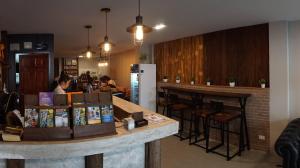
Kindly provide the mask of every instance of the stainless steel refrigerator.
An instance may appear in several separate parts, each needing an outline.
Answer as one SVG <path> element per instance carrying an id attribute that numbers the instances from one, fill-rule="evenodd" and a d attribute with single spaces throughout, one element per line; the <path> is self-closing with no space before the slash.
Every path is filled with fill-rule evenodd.
<path id="1" fill-rule="evenodd" d="M 131 67 L 131 102 L 132 102 L 150 110 L 155 111 L 156 109 L 156 65 L 154 64 L 132 64 Z"/>

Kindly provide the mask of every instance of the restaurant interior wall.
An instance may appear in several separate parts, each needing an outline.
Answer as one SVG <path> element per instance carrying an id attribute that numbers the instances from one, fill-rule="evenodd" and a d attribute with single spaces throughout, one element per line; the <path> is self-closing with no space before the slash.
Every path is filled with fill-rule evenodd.
<path id="1" fill-rule="evenodd" d="M 109 74 L 111 78 L 115 80 L 117 85 L 122 87 L 129 88 L 130 88 L 130 68 L 131 64 L 135 64 L 139 63 L 138 56 L 138 50 L 136 49 L 133 49 L 119 53 L 111 55 L 111 59 L 109 68 Z"/>

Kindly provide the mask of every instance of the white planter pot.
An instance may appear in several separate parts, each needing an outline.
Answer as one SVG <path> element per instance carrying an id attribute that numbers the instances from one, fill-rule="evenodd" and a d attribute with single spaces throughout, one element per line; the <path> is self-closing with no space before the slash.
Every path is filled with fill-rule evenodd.
<path id="1" fill-rule="evenodd" d="M 166 83 L 168 82 L 168 79 L 163 79 L 163 82 Z"/>
<path id="2" fill-rule="evenodd" d="M 230 82 L 229 85 L 231 87 L 235 87 L 235 82 Z"/>
<path id="3" fill-rule="evenodd" d="M 211 82 L 206 82 L 207 87 L 208 86 L 211 86 Z"/>
<path id="4" fill-rule="evenodd" d="M 193 85 L 196 83 L 193 81 L 191 81 L 190 84 Z"/>
<path id="5" fill-rule="evenodd" d="M 261 88 L 265 88 L 267 86 L 265 84 L 261 84 Z"/>
<path id="6" fill-rule="evenodd" d="M 180 80 L 176 80 L 176 83 L 179 84 L 180 82 Z"/>

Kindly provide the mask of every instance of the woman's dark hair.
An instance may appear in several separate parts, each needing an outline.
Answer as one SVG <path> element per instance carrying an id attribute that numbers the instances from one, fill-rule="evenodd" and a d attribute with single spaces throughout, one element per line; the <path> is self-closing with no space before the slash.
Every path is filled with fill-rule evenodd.
<path id="1" fill-rule="evenodd" d="M 69 76 L 65 74 L 63 75 L 61 75 L 58 81 L 59 84 L 63 82 L 67 82 L 71 80 Z"/>

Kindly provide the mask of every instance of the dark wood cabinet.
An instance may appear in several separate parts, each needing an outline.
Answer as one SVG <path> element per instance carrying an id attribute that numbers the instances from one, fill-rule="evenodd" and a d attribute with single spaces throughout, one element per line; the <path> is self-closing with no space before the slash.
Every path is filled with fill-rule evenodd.
<path id="1" fill-rule="evenodd" d="M 49 61 L 48 54 L 33 54 L 31 55 L 21 55 L 20 58 L 20 62 L 19 66 L 20 72 L 20 93 L 23 94 L 37 94 L 42 91 L 48 91 L 48 84 L 49 80 L 48 71 L 48 67 Z"/>

